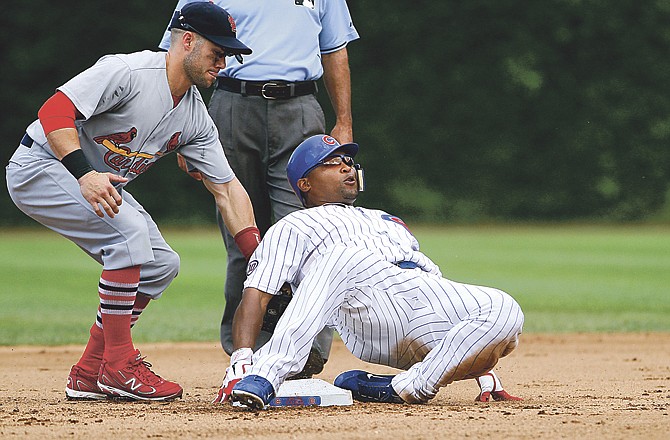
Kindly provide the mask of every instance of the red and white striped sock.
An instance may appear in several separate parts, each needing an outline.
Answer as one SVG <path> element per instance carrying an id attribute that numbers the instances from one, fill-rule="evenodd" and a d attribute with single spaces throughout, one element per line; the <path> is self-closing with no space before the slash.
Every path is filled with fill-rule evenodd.
<path id="1" fill-rule="evenodd" d="M 131 318 L 139 284 L 140 266 L 134 266 L 129 268 L 114 270 L 103 270 L 99 284 L 100 312 L 104 337 L 104 350 L 103 359 L 114 367 L 122 367 L 134 351 L 130 329 Z"/>
<path id="2" fill-rule="evenodd" d="M 136 297 L 132 312 L 132 316 L 130 325 L 131 329 L 136 323 L 140 316 L 151 300 L 151 298 L 143 294 L 139 293 L 136 296 Z"/>
<path id="3" fill-rule="evenodd" d="M 130 328 L 134 326 L 139 319 L 140 316 L 151 300 L 151 298 L 138 292 L 136 296 L 135 302 L 133 306 Z M 100 309 L 98 309 L 96 324 L 99 329 L 102 330 L 102 319 Z"/>

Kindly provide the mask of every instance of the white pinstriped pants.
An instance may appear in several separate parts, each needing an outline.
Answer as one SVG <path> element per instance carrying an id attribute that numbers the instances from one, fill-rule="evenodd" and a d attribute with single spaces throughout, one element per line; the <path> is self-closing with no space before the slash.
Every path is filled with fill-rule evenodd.
<path id="1" fill-rule="evenodd" d="M 308 356 L 312 341 L 324 325 L 333 327 L 338 331 L 349 350 L 361 360 L 406 370 L 393 378 L 392 386 L 406 402 L 415 403 L 425 402 L 434 397 L 439 389 L 454 381 L 476 377 L 490 371 L 500 358 L 508 354 L 516 347 L 523 324 L 523 312 L 511 296 L 497 289 L 458 283 L 414 269 L 401 269 L 367 250 L 341 246 L 336 246 L 313 266 L 294 293 L 294 297 L 278 323 L 273 336 L 254 356 L 251 374 L 257 374 L 269 380 L 277 390 L 286 377 L 301 370 Z"/>

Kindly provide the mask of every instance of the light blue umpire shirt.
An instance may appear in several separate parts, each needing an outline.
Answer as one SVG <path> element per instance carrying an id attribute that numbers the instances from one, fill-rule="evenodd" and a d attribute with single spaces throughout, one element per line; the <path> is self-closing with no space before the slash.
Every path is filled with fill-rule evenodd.
<path id="1" fill-rule="evenodd" d="M 253 54 L 244 56 L 242 65 L 233 56 L 226 59 L 226 68 L 220 71 L 218 75 L 249 81 L 279 80 L 293 82 L 319 79 L 323 73 L 320 54 L 327 54 L 342 49 L 351 41 L 358 39 L 359 35 L 354 26 L 345 0 L 215 0 L 214 3 L 223 8 L 234 18 L 237 29 L 237 38 L 253 50 Z M 159 47 L 168 50 L 170 33 L 166 30 Z M 179 0 L 177 10 L 194 0 Z"/>

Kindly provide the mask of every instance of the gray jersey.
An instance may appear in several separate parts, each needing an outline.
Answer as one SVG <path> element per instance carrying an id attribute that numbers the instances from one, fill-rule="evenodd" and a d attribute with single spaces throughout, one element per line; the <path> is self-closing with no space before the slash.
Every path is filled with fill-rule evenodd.
<path id="1" fill-rule="evenodd" d="M 84 118 L 75 122 L 82 150 L 96 172 L 110 172 L 131 179 L 146 171 L 160 158 L 174 151 L 179 151 L 213 183 L 227 183 L 235 177 L 223 153 L 214 124 L 196 87 L 192 86 L 175 107 L 167 81 L 166 53 L 145 51 L 126 55 L 112 55 L 103 57 L 94 65 L 59 88 L 74 104 Z M 157 299 L 176 275 L 179 265 L 179 257 L 166 243 L 152 218 L 126 189 L 121 192 L 123 202 L 114 218 L 99 218 L 81 192 L 78 182 L 56 158 L 47 141 L 41 124 L 38 119 L 28 127 L 27 133 L 34 141 L 31 145 L 19 146 L 7 167 L 6 176 L 10 195 L 19 209 L 39 222 L 71 240 L 108 270 L 142 265 L 140 292 Z M 119 190 L 126 183 L 115 185 Z"/>
<path id="2" fill-rule="evenodd" d="M 93 66 L 73 78 L 58 89 L 67 95 L 84 118 L 76 121 L 81 147 L 95 171 L 115 173 L 131 180 L 148 169 L 162 156 L 177 150 L 186 157 L 187 161 L 214 183 L 225 183 L 233 179 L 234 175 L 223 153 L 216 128 L 196 87 L 192 86 L 175 107 L 166 76 L 166 53 L 144 51 L 126 55 L 109 55 L 102 58 Z M 33 154 L 55 157 L 46 140 L 40 121 L 36 120 L 28 127 L 27 132 L 35 141 Z"/>

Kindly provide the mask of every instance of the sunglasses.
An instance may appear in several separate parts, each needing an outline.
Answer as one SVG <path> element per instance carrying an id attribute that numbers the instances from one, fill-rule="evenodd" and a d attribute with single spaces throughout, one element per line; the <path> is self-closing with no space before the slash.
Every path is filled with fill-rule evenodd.
<path id="1" fill-rule="evenodd" d="M 346 165 L 349 167 L 354 167 L 355 163 L 354 158 L 348 155 L 338 154 L 333 154 L 321 160 L 307 170 L 302 176 L 305 177 L 313 170 L 318 167 L 323 165 L 328 166 L 338 166 L 344 163 Z"/>
<path id="2" fill-rule="evenodd" d="M 318 162 L 317 166 L 322 165 L 340 165 L 343 163 L 349 167 L 353 167 L 355 163 L 353 158 L 348 155 L 336 154 L 333 155 L 329 156 L 322 160 Z"/>

